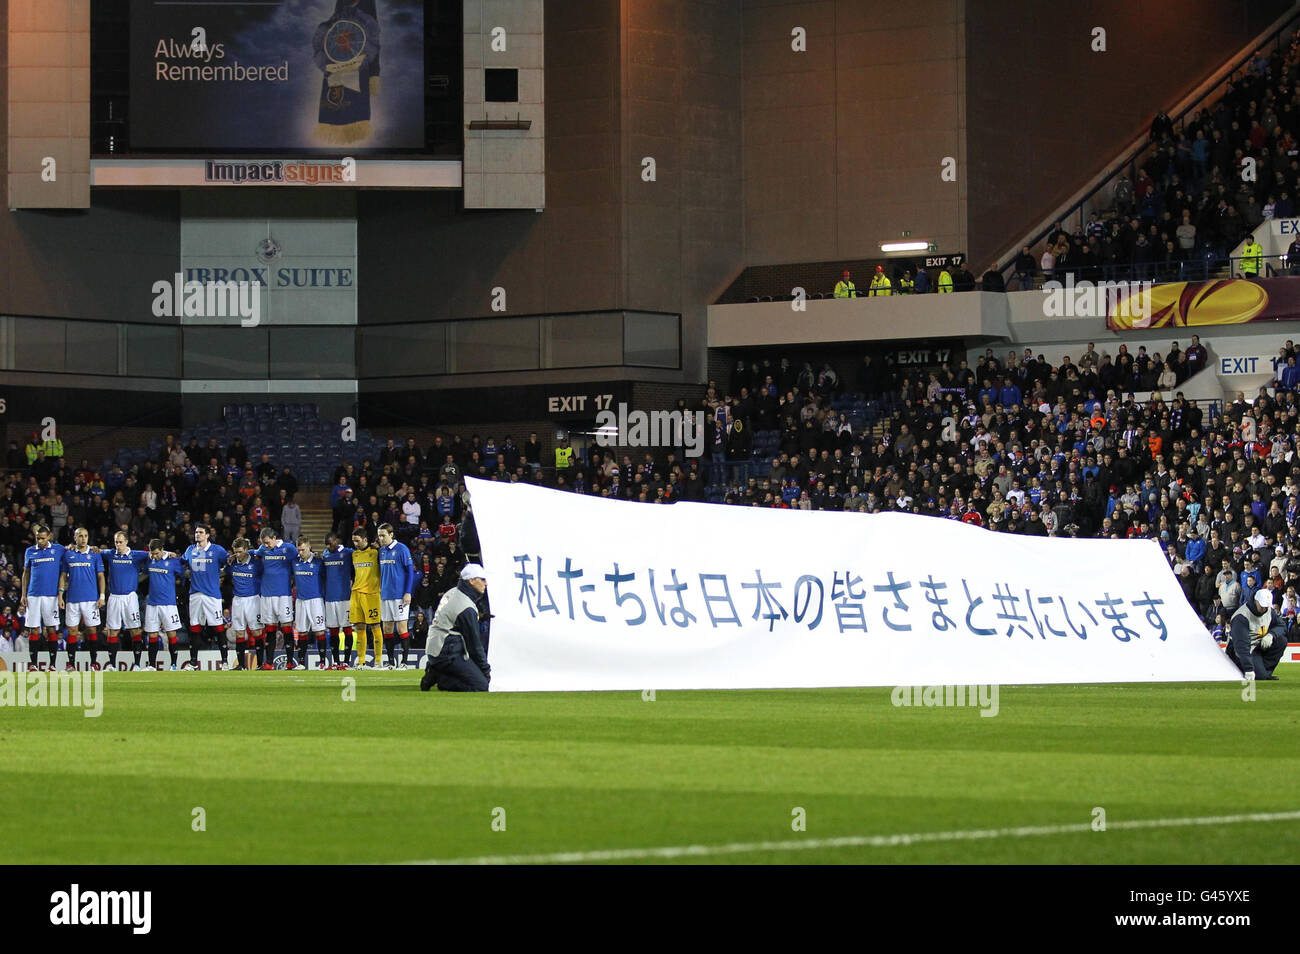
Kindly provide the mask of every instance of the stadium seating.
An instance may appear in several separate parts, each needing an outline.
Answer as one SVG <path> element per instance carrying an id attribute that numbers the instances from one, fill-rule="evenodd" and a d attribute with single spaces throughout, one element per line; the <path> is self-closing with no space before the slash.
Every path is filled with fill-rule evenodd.
<path id="1" fill-rule="evenodd" d="M 320 420 L 318 405 L 306 403 L 284 403 L 264 404 L 242 403 L 223 406 L 221 421 L 203 423 L 182 430 L 178 436 L 182 447 L 195 438 L 204 447 L 210 438 L 226 449 L 238 437 L 244 445 L 252 463 L 266 452 L 278 469 L 287 466 L 306 486 L 330 484 L 334 467 L 345 457 L 358 463 L 365 458 L 377 459 L 388 438 L 377 438 L 367 429 L 358 429 L 355 443 L 344 445 L 334 427 Z M 117 464 L 125 471 L 145 461 L 158 458 L 163 445 L 162 439 L 154 439 L 147 448 L 123 448 L 100 463 L 104 473 Z"/>

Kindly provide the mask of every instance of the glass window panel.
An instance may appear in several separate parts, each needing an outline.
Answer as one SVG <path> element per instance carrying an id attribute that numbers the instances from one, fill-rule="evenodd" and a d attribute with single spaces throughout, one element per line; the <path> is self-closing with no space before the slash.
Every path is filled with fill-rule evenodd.
<path id="1" fill-rule="evenodd" d="M 680 368 L 680 316 L 642 313 L 627 313 L 624 317 L 625 334 L 624 341 L 624 364 L 631 366 Z"/>
<path id="2" fill-rule="evenodd" d="M 355 347 L 356 326 L 336 327 L 270 327 L 270 367 L 272 376 L 278 379 L 352 379 L 356 377 Z"/>
<path id="3" fill-rule="evenodd" d="M 210 328 L 187 326 L 183 329 L 184 352 L 183 357 L 184 377 L 188 379 L 267 379 L 269 372 L 268 334 L 266 328 Z"/>
<path id="4" fill-rule="evenodd" d="M 451 323 L 449 338 L 450 346 L 449 370 L 454 373 L 520 370 L 532 370 L 540 367 L 538 328 L 539 318 L 520 318 L 516 319 L 486 319 Z"/>
<path id="5" fill-rule="evenodd" d="M 358 327 L 358 355 L 359 377 L 389 377 L 446 374 L 446 322 Z"/>
<path id="6" fill-rule="evenodd" d="M 151 377 L 179 379 L 181 375 L 180 358 L 180 326 L 134 325 L 124 325 L 125 343 L 125 364 L 124 373 L 128 376 Z"/>
<path id="7" fill-rule="evenodd" d="M 66 322 L 66 370 L 71 372 L 113 375 L 118 374 L 118 343 L 119 325 L 107 322 Z"/>
<path id="8" fill-rule="evenodd" d="M 619 312 L 582 315 L 562 315 L 543 319 L 545 368 L 555 368 L 606 366 L 622 365 L 622 345 L 623 323 Z"/>
<path id="9" fill-rule="evenodd" d="M 41 371 L 60 372 L 65 370 L 66 342 L 66 321 L 58 319 L 15 317 L 14 322 L 14 339 L 15 371 Z"/>

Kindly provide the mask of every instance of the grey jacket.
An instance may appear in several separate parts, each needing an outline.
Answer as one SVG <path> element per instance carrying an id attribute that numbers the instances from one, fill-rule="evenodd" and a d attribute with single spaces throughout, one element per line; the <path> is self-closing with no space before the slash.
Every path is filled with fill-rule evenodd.
<path id="1" fill-rule="evenodd" d="M 486 677 L 490 678 L 490 669 L 483 651 L 480 635 L 480 618 L 475 598 L 477 595 L 467 581 L 461 581 L 456 587 L 447 591 L 441 598 L 428 631 L 426 653 L 431 660 L 440 656 L 448 658 L 460 655 L 476 664 Z"/>

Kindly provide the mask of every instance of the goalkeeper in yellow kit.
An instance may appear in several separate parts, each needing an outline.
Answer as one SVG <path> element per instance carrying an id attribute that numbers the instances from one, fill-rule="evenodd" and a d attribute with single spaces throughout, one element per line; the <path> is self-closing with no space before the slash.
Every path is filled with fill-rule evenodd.
<path id="1" fill-rule="evenodd" d="M 373 626 L 372 644 L 374 648 L 375 663 L 369 668 L 376 668 L 382 664 L 382 643 L 380 607 L 380 584 L 379 551 L 370 545 L 368 534 L 364 529 L 356 529 L 353 534 L 353 579 L 349 617 L 356 637 L 357 654 L 355 668 L 366 667 L 367 636 Z"/>

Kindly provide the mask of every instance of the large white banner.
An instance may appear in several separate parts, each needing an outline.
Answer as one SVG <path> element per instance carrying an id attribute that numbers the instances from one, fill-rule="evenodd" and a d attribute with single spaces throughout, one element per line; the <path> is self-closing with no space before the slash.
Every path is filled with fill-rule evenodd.
<path id="1" fill-rule="evenodd" d="M 1241 678 L 1189 606 L 1156 542 L 1056 539 L 1003 535 L 949 520 L 902 514 L 873 515 L 775 510 L 704 504 L 648 505 L 468 478 L 494 613 L 490 646 L 493 690 L 595 690 L 1209 681 Z"/>

